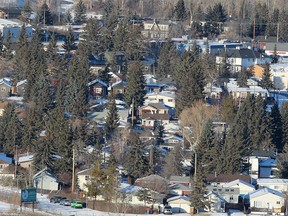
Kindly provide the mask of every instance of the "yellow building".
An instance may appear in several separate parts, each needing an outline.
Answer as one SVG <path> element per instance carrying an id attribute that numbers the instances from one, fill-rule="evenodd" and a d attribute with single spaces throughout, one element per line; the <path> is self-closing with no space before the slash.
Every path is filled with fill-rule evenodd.
<path id="1" fill-rule="evenodd" d="M 253 71 L 253 77 L 261 78 L 263 74 L 264 70 L 264 65 L 255 65 L 251 68 L 249 69 Z"/>

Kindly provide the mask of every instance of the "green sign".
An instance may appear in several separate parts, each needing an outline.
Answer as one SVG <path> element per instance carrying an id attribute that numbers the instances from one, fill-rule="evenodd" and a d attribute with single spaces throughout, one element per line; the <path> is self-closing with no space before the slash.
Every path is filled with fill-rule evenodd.
<path id="1" fill-rule="evenodd" d="M 34 188 L 30 188 L 32 189 L 22 189 L 21 192 L 21 202 L 32 202 L 36 201 L 36 189 Z"/>

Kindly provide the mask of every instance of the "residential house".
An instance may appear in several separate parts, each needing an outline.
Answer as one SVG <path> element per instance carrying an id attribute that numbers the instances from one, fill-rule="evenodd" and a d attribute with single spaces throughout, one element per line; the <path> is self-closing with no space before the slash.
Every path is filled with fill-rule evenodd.
<path id="1" fill-rule="evenodd" d="M 8 166 L 12 164 L 12 158 L 7 156 L 5 153 L 0 153 L 0 173 L 1 173 L 6 169 L 4 168 L 10 167 Z"/>
<path id="2" fill-rule="evenodd" d="M 146 82 L 145 87 L 145 89 L 148 94 L 151 93 L 157 93 L 162 91 L 165 85 L 166 84 L 161 84 L 154 82 L 156 83 L 150 82 Z"/>
<path id="3" fill-rule="evenodd" d="M 140 178 L 137 179 L 134 184 L 136 186 L 141 186 L 139 187 L 147 188 L 154 191 L 166 193 L 168 192 L 168 181 L 164 178 L 158 175 L 153 174 L 151 175 Z"/>
<path id="4" fill-rule="evenodd" d="M 19 155 L 18 159 L 18 163 L 21 167 L 29 169 L 32 165 L 33 161 L 33 154 L 27 154 L 29 153 L 23 155 Z"/>
<path id="5" fill-rule="evenodd" d="M 142 120 L 142 125 L 145 127 L 149 128 L 153 128 L 157 125 L 156 124 L 160 123 L 164 125 L 169 123 L 170 117 L 169 113 L 169 109 L 167 108 L 163 105 L 159 103 L 152 103 L 154 104 L 149 104 L 141 107 L 140 110 L 140 117 Z"/>
<path id="6" fill-rule="evenodd" d="M 169 179 L 169 183 L 170 185 L 181 184 L 187 186 L 189 186 L 190 188 L 191 184 L 191 180 L 190 176 L 171 176 Z"/>
<path id="7" fill-rule="evenodd" d="M 206 200 L 208 204 L 206 205 L 205 210 L 211 212 L 225 212 L 225 204 L 229 203 L 220 195 L 219 194 L 212 191 L 210 192 L 208 192 L 205 196 Z"/>
<path id="8" fill-rule="evenodd" d="M 135 205 L 139 205 L 144 206 L 146 204 L 144 200 L 140 200 L 138 195 L 141 190 L 144 190 L 144 188 L 138 186 L 132 185 L 125 183 L 121 183 L 119 188 L 121 193 L 125 194 L 125 200 L 130 204 Z"/>
<path id="9" fill-rule="evenodd" d="M 190 197 L 186 196 L 175 196 L 168 199 L 167 198 L 168 205 L 172 207 L 172 212 L 175 213 L 190 213 L 190 208 L 191 204 Z"/>
<path id="10" fill-rule="evenodd" d="M 216 56 L 216 63 L 220 65 L 221 64 L 225 61 L 225 58 L 232 72 L 240 72 L 254 65 L 255 64 L 260 64 L 271 63 L 271 58 L 258 52 L 251 49 L 245 49 L 228 49 L 226 52 L 226 56 Z"/>
<path id="11" fill-rule="evenodd" d="M 17 82 L 16 87 L 16 95 L 20 97 L 24 97 L 25 89 L 26 83 L 27 85 L 27 80 L 24 80 Z"/>
<path id="12" fill-rule="evenodd" d="M 89 183 L 91 172 L 92 169 L 90 168 L 91 169 L 87 169 L 80 171 L 76 174 L 79 187 L 82 191 L 86 191 L 87 193 L 88 189 L 86 185 Z"/>
<path id="13" fill-rule="evenodd" d="M 0 97 L 3 98 L 7 98 L 7 97 L 11 96 L 12 88 L 13 85 L 11 81 L 9 81 L 11 80 L 7 78 L 4 78 L 0 79 L 0 89 L 1 89 L 0 93 Z"/>
<path id="14" fill-rule="evenodd" d="M 278 63 L 276 64 L 271 64 L 270 68 L 271 78 L 271 79 L 273 82 L 275 89 L 283 90 L 287 90 L 288 88 L 288 63 Z"/>
<path id="15" fill-rule="evenodd" d="M 175 101 L 176 95 L 173 93 L 155 92 L 157 93 L 150 93 L 146 94 L 145 99 L 145 103 L 161 103 L 168 107 L 173 108 L 175 108 Z"/>
<path id="16" fill-rule="evenodd" d="M 154 133 L 155 132 L 149 129 L 145 129 L 143 130 L 139 130 L 139 137 L 143 143 L 151 144 L 151 143 L 155 142 L 156 136 Z"/>
<path id="17" fill-rule="evenodd" d="M 233 181 L 232 181 L 223 185 L 224 188 L 238 188 L 239 190 L 240 195 L 242 195 L 242 196 L 254 191 L 255 189 L 255 187 L 251 184 L 242 180 L 238 179 Z"/>
<path id="18" fill-rule="evenodd" d="M 155 59 L 151 58 L 144 58 L 146 59 L 141 60 L 141 64 L 143 65 L 143 73 L 146 74 L 155 74 L 156 67 L 156 63 Z"/>
<path id="19" fill-rule="evenodd" d="M 127 84 L 127 82 L 122 80 L 121 80 L 117 82 L 116 82 L 111 85 L 111 91 L 112 95 L 114 95 L 117 99 L 122 100 L 123 100 L 124 97 Z"/>
<path id="20" fill-rule="evenodd" d="M 114 52 L 110 51 L 105 53 L 105 58 L 107 59 L 107 63 L 108 63 L 116 67 L 117 68 L 115 72 L 122 72 L 126 71 L 127 67 L 127 61 L 124 53 L 119 51 Z"/>
<path id="21" fill-rule="evenodd" d="M 271 189 L 276 190 L 283 193 L 288 191 L 288 179 L 272 178 L 274 179 L 268 178 L 260 178 L 262 179 L 257 179 L 257 186 L 260 188 L 266 187 Z"/>
<path id="22" fill-rule="evenodd" d="M 184 139 L 181 137 L 174 135 L 170 135 L 172 136 L 165 137 L 164 136 L 163 141 L 160 145 L 160 147 L 168 150 L 173 150 L 176 146 L 180 146 L 183 150 L 184 146 Z"/>
<path id="23" fill-rule="evenodd" d="M 233 203 L 235 204 L 239 202 L 240 190 L 239 188 L 227 187 L 226 187 L 219 185 L 208 185 L 207 187 L 206 185 L 206 190 L 208 193 L 213 192 L 220 195 L 222 197 L 229 203 Z"/>
<path id="24" fill-rule="evenodd" d="M 96 79 L 88 83 L 89 91 L 91 97 L 96 99 L 98 98 L 102 98 L 107 96 L 108 92 L 108 84 L 107 84 L 104 82 L 98 79 Z"/>
<path id="25" fill-rule="evenodd" d="M 276 159 L 272 158 L 270 159 L 264 159 L 259 162 L 259 178 L 275 178 L 278 170 L 277 166 L 277 162 Z"/>
<path id="26" fill-rule="evenodd" d="M 267 214 L 270 212 L 271 213 L 279 213 L 284 212 L 285 208 L 285 195 L 278 191 L 270 189 L 271 188 L 262 188 L 253 192 L 248 195 L 250 203 L 250 207 L 252 212 L 254 211 L 258 212 L 260 211 Z"/>
<path id="27" fill-rule="evenodd" d="M 171 25 L 171 22 L 169 21 L 158 20 L 154 19 L 155 20 L 150 20 L 144 21 L 144 30 L 142 30 L 141 34 L 145 37 L 143 38 L 152 39 L 161 39 L 163 40 L 168 38 L 169 36 L 170 29 Z"/>
<path id="28" fill-rule="evenodd" d="M 33 185 L 35 188 L 52 191 L 56 191 L 60 189 L 60 185 L 57 180 L 57 177 L 52 174 L 49 172 L 48 172 L 46 168 L 36 173 L 33 177 Z"/>

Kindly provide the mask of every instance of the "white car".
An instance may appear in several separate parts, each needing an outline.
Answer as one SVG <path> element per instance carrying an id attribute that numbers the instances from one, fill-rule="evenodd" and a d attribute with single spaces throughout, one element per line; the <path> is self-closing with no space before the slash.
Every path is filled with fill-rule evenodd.
<path id="1" fill-rule="evenodd" d="M 172 209 L 172 207 L 170 206 L 165 206 L 164 209 L 163 213 L 166 215 L 167 214 L 172 215 L 173 214 Z"/>

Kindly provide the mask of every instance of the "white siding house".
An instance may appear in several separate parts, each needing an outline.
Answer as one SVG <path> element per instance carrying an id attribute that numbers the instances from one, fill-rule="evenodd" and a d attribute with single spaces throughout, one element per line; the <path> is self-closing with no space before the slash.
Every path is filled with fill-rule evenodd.
<path id="1" fill-rule="evenodd" d="M 255 187 L 253 185 L 246 182 L 242 180 L 236 179 L 238 180 L 231 181 L 233 182 L 225 183 L 227 184 L 223 185 L 223 187 L 234 188 L 239 188 L 240 195 L 244 195 L 254 191 L 255 189 Z"/>
<path id="2" fill-rule="evenodd" d="M 46 190 L 52 190 L 57 191 L 59 188 L 59 183 L 57 182 L 57 178 L 46 170 L 46 167 L 45 169 L 40 171 L 33 176 L 33 186 L 36 188 Z"/>
<path id="3" fill-rule="evenodd" d="M 273 179 L 267 178 L 262 178 L 257 180 L 257 185 L 258 183 L 259 187 L 265 187 L 282 192 L 288 191 L 288 179 L 281 179 L 277 178 Z"/>

